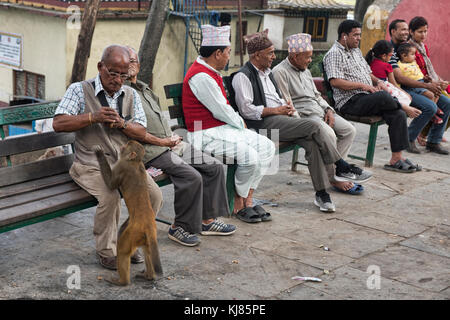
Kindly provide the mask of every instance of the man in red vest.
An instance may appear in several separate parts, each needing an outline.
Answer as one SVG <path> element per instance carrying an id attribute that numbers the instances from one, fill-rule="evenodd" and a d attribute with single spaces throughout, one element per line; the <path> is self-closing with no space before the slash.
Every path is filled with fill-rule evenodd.
<path id="1" fill-rule="evenodd" d="M 200 55 L 189 69 L 184 79 L 182 97 L 185 120 L 188 132 L 187 137 L 195 148 L 219 156 L 223 155 L 237 160 L 237 168 L 235 176 L 235 186 L 236 190 L 234 212 L 241 221 L 252 223 L 271 220 L 270 215 L 260 206 L 252 207 L 252 195 L 264 175 L 270 167 L 275 153 L 274 143 L 266 137 L 246 128 L 244 121 L 228 102 L 222 79 L 219 71 L 224 69 L 230 58 L 230 26 L 216 27 L 209 25 L 203 25 L 202 30 L 203 41 L 200 50 Z"/>

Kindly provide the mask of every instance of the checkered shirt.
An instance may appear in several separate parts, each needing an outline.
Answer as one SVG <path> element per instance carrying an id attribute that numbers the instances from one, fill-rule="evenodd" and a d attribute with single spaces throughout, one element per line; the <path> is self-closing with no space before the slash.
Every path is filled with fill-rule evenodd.
<path id="1" fill-rule="evenodd" d="M 340 43 L 336 41 L 330 50 L 326 54 L 323 60 L 324 66 L 328 79 L 330 80 L 334 78 L 341 79 L 353 82 L 363 83 L 369 85 L 373 85 L 371 78 L 372 71 L 363 56 L 359 48 L 347 50 Z M 333 87 L 333 97 L 335 101 L 335 109 L 339 109 L 341 107 L 352 97 L 357 94 L 362 93 L 367 94 L 368 92 L 359 89 L 355 90 L 343 90 Z"/>
<path id="2" fill-rule="evenodd" d="M 55 112 L 55 115 L 61 114 L 74 115 L 78 115 L 84 113 L 85 106 L 85 102 L 83 88 L 81 82 L 77 82 L 70 85 L 60 102 Z M 133 107 L 134 113 L 134 117 L 133 121 L 140 124 L 145 127 L 147 127 L 147 122 L 140 98 L 136 91 L 132 88 L 134 105 Z M 105 91 L 106 100 L 111 108 L 118 112 L 118 97 L 124 92 L 123 85 L 119 91 L 114 93 L 113 97 L 109 96 Z M 104 89 L 101 83 L 99 75 L 97 75 L 95 79 L 95 94 L 96 96 Z"/>

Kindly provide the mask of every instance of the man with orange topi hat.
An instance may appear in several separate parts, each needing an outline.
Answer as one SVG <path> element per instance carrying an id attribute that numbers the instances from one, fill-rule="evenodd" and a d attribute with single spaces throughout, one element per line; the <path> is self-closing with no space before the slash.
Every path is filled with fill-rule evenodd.
<path id="1" fill-rule="evenodd" d="M 268 30 L 251 35 L 246 38 L 248 52 L 250 59 L 233 77 L 232 84 L 235 94 L 235 100 L 240 113 L 245 120 L 249 128 L 259 129 L 278 130 L 280 141 L 294 142 L 305 149 L 305 157 L 308 162 L 308 167 L 316 194 L 315 195 L 314 203 L 323 212 L 335 212 L 335 206 L 326 190 L 329 185 L 329 181 L 326 169 L 327 165 L 336 165 L 336 180 L 347 181 L 353 183 L 366 181 L 371 177 L 370 173 L 344 161 L 336 148 L 336 144 L 327 133 L 326 124 L 312 119 L 295 116 L 295 109 L 290 101 L 280 91 L 270 68 L 275 57 L 274 47 L 268 36 Z"/>

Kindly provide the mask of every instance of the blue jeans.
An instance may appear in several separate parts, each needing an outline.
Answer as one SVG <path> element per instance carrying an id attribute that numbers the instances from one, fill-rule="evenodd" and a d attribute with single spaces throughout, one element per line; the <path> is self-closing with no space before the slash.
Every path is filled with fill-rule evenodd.
<path id="1" fill-rule="evenodd" d="M 422 114 L 418 117 L 414 119 L 408 127 L 409 141 L 415 141 L 422 130 L 431 119 L 436 112 L 438 107 L 445 113 L 441 118 L 443 119 L 443 123 L 438 125 L 434 123 L 432 125 L 427 140 L 430 143 L 440 143 L 441 141 L 446 127 L 450 112 L 450 99 L 444 95 L 441 95 L 436 105 L 436 103 L 422 95 L 411 91 L 409 92 L 412 97 L 412 101 L 411 105 L 421 110 Z"/>

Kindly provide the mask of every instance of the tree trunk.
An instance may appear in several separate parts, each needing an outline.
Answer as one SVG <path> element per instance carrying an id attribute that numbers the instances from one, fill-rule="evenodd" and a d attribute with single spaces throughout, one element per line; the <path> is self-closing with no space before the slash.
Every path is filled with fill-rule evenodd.
<path id="1" fill-rule="evenodd" d="M 100 0 L 87 0 L 82 20 L 80 32 L 78 37 L 78 41 L 73 66 L 71 79 L 71 83 L 81 81 L 85 79 L 87 66 L 88 61 L 90 54 L 92 39 L 95 27 L 97 15 L 100 3 Z"/>
<path id="2" fill-rule="evenodd" d="M 143 38 L 142 38 L 139 50 L 140 70 L 138 75 L 138 79 L 148 84 L 150 84 L 152 73 L 156 58 L 157 53 L 164 29 L 165 23 L 167 16 L 167 11 L 169 3 L 169 0 L 152 0 L 152 2 L 147 20 Z"/>
<path id="3" fill-rule="evenodd" d="M 375 0 L 357 0 L 355 5 L 354 16 L 355 20 L 361 23 L 363 23 L 364 17 L 366 12 L 368 8 L 374 1 Z"/>

